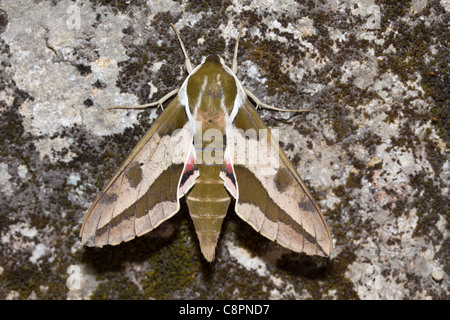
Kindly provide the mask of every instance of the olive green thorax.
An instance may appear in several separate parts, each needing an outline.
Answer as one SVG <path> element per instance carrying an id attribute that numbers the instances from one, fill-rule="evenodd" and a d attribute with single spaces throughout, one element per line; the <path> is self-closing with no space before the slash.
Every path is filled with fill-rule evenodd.
<path id="1" fill-rule="evenodd" d="M 193 73 L 189 78 L 187 85 L 187 94 L 190 112 L 195 116 L 197 121 L 202 121 L 203 125 L 203 130 L 205 131 L 211 128 L 216 128 L 224 132 L 226 123 L 226 117 L 232 112 L 237 92 L 237 87 L 235 79 L 223 66 L 218 55 L 210 55 L 205 60 L 198 70 Z"/>

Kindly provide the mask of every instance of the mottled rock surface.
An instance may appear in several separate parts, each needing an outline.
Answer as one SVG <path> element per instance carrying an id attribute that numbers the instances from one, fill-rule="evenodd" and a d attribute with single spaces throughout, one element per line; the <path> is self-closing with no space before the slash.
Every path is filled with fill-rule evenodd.
<path id="1" fill-rule="evenodd" d="M 446 0 L 422 0 L 400 1 L 385 0 L 173 1 L 169 0 L 151 1 L 41 1 L 7 0 L 0 2 L 0 211 L 0 299 L 158 299 L 181 298 L 230 299 L 449 299 L 449 113 L 449 69 L 448 30 L 450 3 Z M 119 246 L 96 249 L 82 247 L 78 234 L 86 211 L 98 193 L 162 110 L 107 110 L 111 105 L 133 105 L 153 101 L 181 85 L 186 74 L 182 52 L 169 23 L 177 25 L 194 64 L 210 53 L 220 53 L 230 64 L 240 22 L 246 21 L 240 46 L 238 78 L 260 98 L 278 107 L 311 109 L 302 115 L 259 110 L 266 124 L 281 131 L 282 146 L 320 205 L 333 235 L 335 250 L 328 261 L 291 252 L 262 237 L 230 211 L 224 223 L 216 260 L 211 265 L 203 260 L 185 203 L 179 213 L 152 233 Z"/>

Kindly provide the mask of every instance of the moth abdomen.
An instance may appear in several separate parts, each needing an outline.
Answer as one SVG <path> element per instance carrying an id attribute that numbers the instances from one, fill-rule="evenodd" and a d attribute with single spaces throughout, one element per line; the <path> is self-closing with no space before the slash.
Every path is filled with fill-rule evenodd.
<path id="1" fill-rule="evenodd" d="M 221 165 L 199 165 L 199 177 L 192 189 L 186 196 L 186 200 L 189 210 L 190 215 L 193 221 L 196 232 L 199 239 L 201 250 L 203 254 L 208 261 L 214 261 L 215 249 L 221 229 L 222 223 L 226 215 L 231 199 L 224 186 L 223 181 L 219 176 Z"/>

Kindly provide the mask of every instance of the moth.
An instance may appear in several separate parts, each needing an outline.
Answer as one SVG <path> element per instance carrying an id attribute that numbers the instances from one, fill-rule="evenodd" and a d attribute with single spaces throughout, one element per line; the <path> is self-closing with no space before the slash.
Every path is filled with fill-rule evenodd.
<path id="1" fill-rule="evenodd" d="M 116 245 L 147 233 L 178 212 L 180 208 L 180 198 L 185 197 L 204 258 L 211 263 L 215 257 L 215 250 L 223 222 L 232 199 L 236 214 L 264 236 L 296 252 L 328 257 L 332 251 L 332 238 L 326 221 L 318 206 L 291 163 L 281 149 L 273 132 L 264 125 L 256 110 L 259 106 L 277 110 L 286 110 L 264 104 L 242 85 L 236 76 L 238 44 L 242 30 L 242 25 L 237 39 L 231 68 L 225 65 L 223 58 L 215 54 L 207 56 L 197 67 L 193 68 L 177 29 L 171 24 L 178 38 L 185 57 L 185 65 L 189 74 L 180 88 L 172 91 L 157 102 L 135 107 L 112 107 L 117 108 L 144 108 L 162 105 L 168 98 L 172 100 L 94 201 L 86 215 L 79 234 L 83 244 L 90 246 Z"/>

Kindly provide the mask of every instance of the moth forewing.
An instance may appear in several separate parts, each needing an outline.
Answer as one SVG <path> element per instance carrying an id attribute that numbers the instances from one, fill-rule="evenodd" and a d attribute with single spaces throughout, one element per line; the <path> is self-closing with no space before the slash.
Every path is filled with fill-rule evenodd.
<path id="1" fill-rule="evenodd" d="M 235 164 L 233 169 L 237 183 L 238 192 L 235 209 L 236 213 L 256 230 L 267 237 L 296 252 L 304 252 L 311 255 L 329 256 L 332 250 L 332 241 L 330 232 L 323 216 L 318 206 L 293 167 L 278 145 L 276 139 L 272 139 L 269 132 L 266 140 L 264 136 L 259 139 L 255 140 L 259 148 L 264 150 L 268 148 L 277 151 L 275 157 L 273 152 L 267 152 L 272 158 L 270 162 L 279 164 L 274 169 L 275 174 L 267 174 L 258 163 L 247 163 Z M 242 133 L 250 129 L 267 129 L 248 99 L 236 115 L 235 130 L 236 135 L 232 137 L 238 144 L 243 143 L 249 138 Z M 232 154 L 233 159 L 237 156 Z M 268 142 L 268 146 L 264 145 Z"/>
<path id="2" fill-rule="evenodd" d="M 179 210 L 179 196 L 178 192 L 185 168 L 185 163 L 188 158 L 192 143 L 192 135 L 186 125 L 186 118 L 184 108 L 176 97 L 160 116 L 152 127 L 144 136 L 96 199 L 87 213 L 80 232 L 82 243 L 92 246 L 102 246 L 106 244 L 117 244 L 123 241 L 128 241 L 153 229 L 174 214 Z M 180 130 L 184 130 L 182 135 Z"/>
<path id="3" fill-rule="evenodd" d="M 233 165 L 245 165 L 256 166 L 262 175 L 273 175 L 277 173 L 279 162 L 279 150 L 276 146 L 278 145 L 278 131 L 269 132 L 268 128 L 256 130 L 252 128 L 245 131 L 234 126 L 230 126 L 227 130 L 227 145 L 230 155 L 232 155 L 232 161 Z"/>

